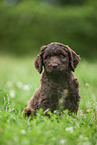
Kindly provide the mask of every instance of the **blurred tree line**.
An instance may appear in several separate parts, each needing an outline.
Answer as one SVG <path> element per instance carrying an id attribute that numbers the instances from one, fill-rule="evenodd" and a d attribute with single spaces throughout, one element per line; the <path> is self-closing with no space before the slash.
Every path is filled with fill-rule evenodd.
<path id="1" fill-rule="evenodd" d="M 96 49 L 97 42 L 96 37 L 97 39 L 97 2 L 94 0 L 92 2 L 89 0 L 36 0 L 4 0 L 0 1 L 0 51 L 8 53 L 13 53 L 17 55 L 22 55 L 26 54 L 33 55 L 38 52 L 41 46 L 55 41 L 67 44 L 79 54 L 83 57 L 91 58 L 94 57 L 96 58 L 97 48 Z"/>
<path id="2" fill-rule="evenodd" d="M 90 1 L 88 0 L 36 0 L 38 1 L 42 1 L 56 5 L 80 5 L 85 4 L 86 1 Z M 7 3 L 11 4 L 15 4 L 21 0 L 5 0 Z"/>
<path id="3" fill-rule="evenodd" d="M 56 5 L 81 5 L 85 3 L 87 1 L 85 0 L 46 0 L 47 1 L 46 2 Z M 44 0 L 42 0 L 44 1 L 46 1 Z"/>

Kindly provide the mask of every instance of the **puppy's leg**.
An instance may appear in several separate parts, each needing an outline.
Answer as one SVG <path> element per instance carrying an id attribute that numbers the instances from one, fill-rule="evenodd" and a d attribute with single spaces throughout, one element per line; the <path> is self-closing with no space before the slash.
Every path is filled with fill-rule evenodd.
<path id="1" fill-rule="evenodd" d="M 33 116 L 34 115 L 34 111 L 31 109 L 33 108 L 28 107 L 24 108 L 23 113 L 24 114 L 26 115 L 24 116 Z"/>
<path id="2" fill-rule="evenodd" d="M 39 108 L 42 108 L 45 112 L 47 110 L 51 110 L 51 105 L 49 99 L 46 95 L 42 96 L 41 97 L 39 105 Z"/>
<path id="3" fill-rule="evenodd" d="M 39 109 L 39 103 L 40 93 L 40 89 L 41 88 L 37 89 L 33 97 L 31 97 L 30 102 L 29 100 L 28 106 L 24 109 L 23 114 L 25 114 L 25 116 L 30 116 L 31 115 L 32 116 L 36 114 L 36 109 Z"/>
<path id="4" fill-rule="evenodd" d="M 69 87 L 69 93 L 65 100 L 65 104 L 64 105 L 65 109 L 67 109 L 72 113 L 77 114 L 79 106 L 80 97 L 79 92 L 79 82 L 78 84 L 77 79 L 74 79 L 71 83 Z"/>

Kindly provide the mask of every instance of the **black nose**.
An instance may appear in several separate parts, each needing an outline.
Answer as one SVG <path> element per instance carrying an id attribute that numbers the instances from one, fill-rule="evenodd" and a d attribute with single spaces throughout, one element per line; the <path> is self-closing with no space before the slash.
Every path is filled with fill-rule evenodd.
<path id="1" fill-rule="evenodd" d="M 54 68 L 58 67 L 58 64 L 52 64 L 53 69 Z"/>

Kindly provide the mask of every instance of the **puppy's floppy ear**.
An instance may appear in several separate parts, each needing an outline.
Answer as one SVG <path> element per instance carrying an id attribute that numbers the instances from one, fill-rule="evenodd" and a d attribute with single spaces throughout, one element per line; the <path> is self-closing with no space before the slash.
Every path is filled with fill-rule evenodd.
<path id="1" fill-rule="evenodd" d="M 41 49 L 41 51 L 39 55 L 35 58 L 34 63 L 35 67 L 38 71 L 40 74 L 42 71 L 43 61 L 43 57 L 42 57 L 45 49 L 46 47 L 47 46 L 42 46 Z"/>
<path id="2" fill-rule="evenodd" d="M 41 54 L 40 54 L 35 58 L 34 63 L 35 67 L 38 71 L 40 74 L 42 71 L 42 61 Z"/>
<path id="3" fill-rule="evenodd" d="M 78 55 L 67 45 L 64 47 L 67 49 L 69 56 L 70 64 L 72 71 L 75 71 L 75 67 L 76 68 L 78 64 L 80 59 L 79 55 Z"/>

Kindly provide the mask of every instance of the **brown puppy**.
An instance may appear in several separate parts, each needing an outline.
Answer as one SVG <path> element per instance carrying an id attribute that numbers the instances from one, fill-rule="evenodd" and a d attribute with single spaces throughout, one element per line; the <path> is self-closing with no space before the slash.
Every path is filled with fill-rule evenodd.
<path id="1" fill-rule="evenodd" d="M 37 90 L 34 95 L 30 100 L 27 108 L 24 109 L 23 113 L 28 116 L 31 115 L 36 114 L 36 110 L 41 108 L 45 111 L 49 109 L 52 113 L 55 110 L 62 110 L 67 109 L 72 113 L 73 111 L 76 115 L 78 110 L 80 98 L 79 91 L 79 85 L 76 78 L 75 79 L 71 71 L 74 71 L 77 66 L 80 59 L 80 57 L 71 49 L 66 45 L 59 43 L 56 42 L 49 44 L 46 46 L 42 46 L 40 53 L 36 58 L 35 61 L 35 66 L 39 73 L 41 73 L 42 72 L 41 84 L 40 88 L 38 89 Z M 42 71 L 43 68 L 44 68 L 43 73 Z"/>

